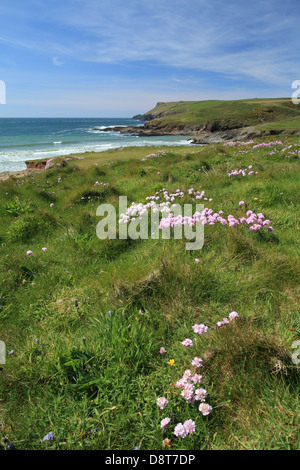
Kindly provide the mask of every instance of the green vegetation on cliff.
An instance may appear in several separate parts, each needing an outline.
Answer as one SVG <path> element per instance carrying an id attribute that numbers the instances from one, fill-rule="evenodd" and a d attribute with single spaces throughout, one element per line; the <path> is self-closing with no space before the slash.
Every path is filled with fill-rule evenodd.
<path id="1" fill-rule="evenodd" d="M 227 101 L 218 100 L 198 101 L 183 101 L 177 102 L 157 103 L 156 107 L 144 114 L 144 119 L 149 122 L 145 123 L 147 127 L 162 127 L 167 125 L 180 126 L 189 126 L 213 132 L 220 130 L 225 130 L 250 126 L 256 126 L 260 127 L 266 124 L 270 129 L 274 123 L 274 129 L 282 128 L 285 129 L 300 129 L 300 107 L 292 103 L 291 99 L 285 98 L 272 99 L 251 99 Z"/>

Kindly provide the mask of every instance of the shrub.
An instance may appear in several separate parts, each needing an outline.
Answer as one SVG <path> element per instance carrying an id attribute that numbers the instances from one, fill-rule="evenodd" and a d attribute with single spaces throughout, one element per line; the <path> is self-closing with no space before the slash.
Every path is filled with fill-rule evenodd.
<path id="1" fill-rule="evenodd" d="M 13 241 L 27 241 L 31 239 L 41 232 L 46 233 L 54 227 L 55 223 L 55 219 L 51 216 L 45 212 L 38 212 L 35 214 L 26 214 L 20 217 L 11 224 L 7 235 L 8 240 Z"/>

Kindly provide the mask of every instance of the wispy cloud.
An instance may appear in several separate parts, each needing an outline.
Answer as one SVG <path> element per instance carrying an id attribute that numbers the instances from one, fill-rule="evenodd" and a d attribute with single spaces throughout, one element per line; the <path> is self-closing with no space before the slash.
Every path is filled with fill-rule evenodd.
<path id="1" fill-rule="evenodd" d="M 203 97 L 216 96 L 221 89 L 224 96 L 231 97 L 248 90 L 248 95 L 278 93 L 282 96 L 287 96 L 292 81 L 299 78 L 300 62 L 298 54 L 298 28 L 300 16 L 296 0 L 255 0 L 251 2 L 244 0 L 191 0 L 154 0 L 147 2 L 136 0 L 56 0 L 26 0 L 26 8 L 22 0 L 1 0 L 0 13 L 2 18 L 0 45 L 3 61 L 14 63 L 19 76 L 27 77 L 40 89 L 39 84 L 43 82 L 43 87 L 64 91 L 66 82 L 73 94 L 87 90 L 106 92 L 113 99 L 115 89 L 116 101 L 123 91 L 124 102 L 127 95 L 134 99 L 134 92 L 140 91 L 144 98 L 152 94 L 154 100 L 181 99 L 185 96 Z"/>
<path id="2" fill-rule="evenodd" d="M 55 57 L 52 58 L 53 65 L 58 66 L 58 67 L 63 65 L 63 63 L 58 59 L 59 58 L 55 56 Z"/>

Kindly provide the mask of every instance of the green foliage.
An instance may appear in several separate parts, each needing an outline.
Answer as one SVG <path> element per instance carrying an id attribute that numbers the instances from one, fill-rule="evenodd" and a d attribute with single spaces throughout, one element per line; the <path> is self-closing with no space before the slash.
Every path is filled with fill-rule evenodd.
<path id="1" fill-rule="evenodd" d="M 170 439 L 170 451 L 183 450 L 249 449 L 256 450 L 299 450 L 299 365 L 292 363 L 293 341 L 298 340 L 299 323 L 298 208 L 298 137 L 282 139 L 287 150 L 272 153 L 269 147 L 211 145 L 203 147 L 173 147 L 160 158 L 142 161 L 152 150 L 147 147 L 88 154 L 78 167 L 73 163 L 38 174 L 20 184 L 16 178 L 0 183 L 1 204 L 0 249 L 0 338 L 10 353 L 0 371 L 0 435 L 14 443 L 17 449 L 39 450 L 120 449 L 163 450 L 162 439 Z M 259 231 L 252 233 L 245 225 L 230 227 L 218 224 L 205 227 L 203 249 L 186 252 L 184 240 L 150 239 L 146 240 L 118 239 L 99 240 L 96 233 L 98 219 L 95 212 L 100 202 L 111 202 L 117 208 L 119 194 L 128 196 L 128 204 L 142 202 L 165 188 L 171 193 L 180 188 L 186 192 L 190 187 L 205 192 L 206 199 L 192 201 L 240 218 L 250 210 L 261 212 L 271 221 L 273 232 Z M 269 114 L 292 112 L 286 103 L 258 105 L 254 99 L 252 103 L 240 102 L 238 106 L 223 102 L 224 114 L 220 114 L 220 102 L 180 103 L 180 109 L 201 115 L 211 113 L 210 122 L 215 124 L 214 113 L 222 120 L 230 107 L 232 119 L 243 120 L 245 110 L 258 120 Z M 198 410 L 199 403 L 187 403 L 175 385 L 185 371 L 193 368 L 191 362 L 195 356 L 203 359 L 201 387 L 207 390 L 212 413 L 205 418 Z M 196 432 L 183 439 L 174 436 L 174 426 L 188 419 L 196 422 Z M 229 171 L 251 165 L 260 172 L 246 177 L 228 177 Z M 222 328 L 215 326 L 233 311 L 238 312 L 239 318 Z M 198 337 L 191 328 L 196 324 L 205 324 L 209 331 Z M 165 396 L 169 401 L 164 411 L 157 408 L 156 399 Z M 159 424 L 167 415 L 172 419 L 162 434 Z M 193 340 L 194 346 L 186 349 L 181 343 L 186 337 Z M 47 442 L 41 440 L 50 430 L 54 440 Z M 191 203 L 192 199 L 187 193 L 179 204 Z M 160 347 L 166 348 L 166 354 L 160 354 Z M 246 206 L 238 206 L 242 199 Z"/>
<path id="2" fill-rule="evenodd" d="M 15 242 L 19 241 L 23 242 L 28 241 L 35 237 L 42 232 L 48 235 L 51 231 L 55 224 L 55 219 L 49 214 L 38 211 L 34 214 L 26 214 L 19 217 L 10 225 L 7 233 L 7 237 L 9 241 Z"/>
<path id="3" fill-rule="evenodd" d="M 15 197 L 14 201 L 5 203 L 0 205 L 0 215 L 4 216 L 6 215 L 10 215 L 16 217 L 22 214 L 32 211 L 32 206 L 30 202 L 21 202 L 18 197 Z"/>

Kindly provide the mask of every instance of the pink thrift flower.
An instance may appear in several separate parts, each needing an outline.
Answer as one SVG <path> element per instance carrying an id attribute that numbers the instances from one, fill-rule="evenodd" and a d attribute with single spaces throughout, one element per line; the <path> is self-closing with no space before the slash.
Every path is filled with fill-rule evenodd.
<path id="1" fill-rule="evenodd" d="M 244 201 L 240 201 L 239 204 L 241 206 L 242 206 L 246 203 Z"/>
<path id="2" fill-rule="evenodd" d="M 207 391 L 205 389 L 201 388 L 195 390 L 195 399 L 198 401 L 204 402 L 207 395 Z"/>
<path id="3" fill-rule="evenodd" d="M 212 408 L 209 404 L 205 403 L 201 403 L 199 406 L 199 411 L 203 414 L 201 415 L 206 416 L 208 415 L 212 412 Z"/>
<path id="4" fill-rule="evenodd" d="M 194 401 L 194 397 L 193 392 L 194 388 L 193 385 L 189 384 L 186 384 L 184 388 L 181 392 L 181 396 L 189 403 L 193 403 Z"/>
<path id="5" fill-rule="evenodd" d="M 208 327 L 203 324 L 195 324 L 194 326 L 193 324 L 192 330 L 193 328 L 194 332 L 200 335 L 201 335 L 206 332 L 208 331 Z"/>
<path id="6" fill-rule="evenodd" d="M 27 253 L 27 255 L 31 255 L 34 253 L 30 250 L 28 250 Z"/>
<path id="7" fill-rule="evenodd" d="M 42 250 L 43 251 L 45 252 L 47 249 L 46 247 L 43 247 Z"/>
<path id="8" fill-rule="evenodd" d="M 195 432 L 195 422 L 190 419 L 186 421 L 185 421 L 183 425 L 185 429 L 188 434 L 191 434 Z"/>
<path id="9" fill-rule="evenodd" d="M 52 203 L 51 202 L 50 207 L 54 207 L 54 204 Z"/>
<path id="10" fill-rule="evenodd" d="M 161 410 L 162 409 L 164 408 L 167 403 L 168 405 L 168 401 L 167 399 L 163 397 L 159 397 L 157 400 L 157 404 Z"/>
<path id="11" fill-rule="evenodd" d="M 229 316 L 229 320 L 232 320 L 238 317 L 239 317 L 238 313 L 234 311 L 230 313 Z"/>
<path id="12" fill-rule="evenodd" d="M 192 347 L 193 345 L 193 341 L 187 338 L 186 340 L 185 338 L 184 342 L 183 340 L 181 344 L 187 347 Z"/>
<path id="13" fill-rule="evenodd" d="M 204 361 L 200 358 L 196 357 L 195 356 L 191 363 L 193 365 L 197 367 L 202 367 L 202 362 Z"/>
<path id="14" fill-rule="evenodd" d="M 176 388 L 184 388 L 187 383 L 187 382 L 186 378 L 182 378 L 176 382 Z"/>
<path id="15" fill-rule="evenodd" d="M 223 318 L 223 320 L 218 322 L 217 321 L 217 325 L 218 327 L 222 327 L 230 322 L 229 321 L 227 318 Z"/>
<path id="16" fill-rule="evenodd" d="M 164 418 L 161 422 L 161 429 L 163 429 L 167 427 L 170 422 L 170 418 Z"/>
<path id="17" fill-rule="evenodd" d="M 202 378 L 202 376 L 198 374 L 195 374 L 192 378 L 191 376 L 191 381 L 195 383 L 196 385 L 196 383 L 200 383 Z"/>
<path id="18" fill-rule="evenodd" d="M 183 375 L 183 378 L 188 379 L 189 379 L 193 376 L 192 375 L 191 369 L 190 371 L 189 369 L 185 371 Z"/>
<path id="19" fill-rule="evenodd" d="M 166 351 L 164 347 L 161 347 L 160 350 L 160 354 L 162 354 L 166 353 Z"/>
<path id="20" fill-rule="evenodd" d="M 184 438 L 186 437 L 188 433 L 183 424 L 182 423 L 178 423 L 175 428 L 174 431 L 175 436 L 179 437 Z"/>

